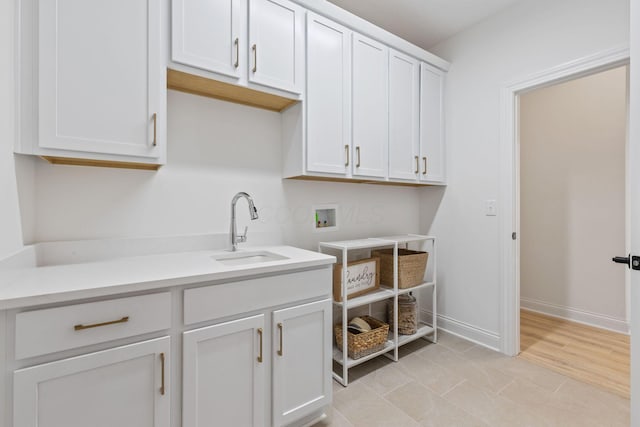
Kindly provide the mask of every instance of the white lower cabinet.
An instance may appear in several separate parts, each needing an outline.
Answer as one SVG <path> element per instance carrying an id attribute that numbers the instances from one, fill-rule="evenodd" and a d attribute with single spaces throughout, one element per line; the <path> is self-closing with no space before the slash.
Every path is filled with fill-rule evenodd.
<path id="1" fill-rule="evenodd" d="M 0 352 L 0 427 L 4 427 L 5 413 L 13 408 L 6 425 L 16 427 L 283 427 L 297 427 L 319 419 L 331 401 L 331 264 L 321 268 L 257 277 L 239 278 L 233 281 L 133 296 L 119 296 L 60 306 L 26 307 L 13 311 L 0 311 L 0 348 L 7 349 Z M 11 389 L 4 383 L 13 373 L 13 392 L 5 402 L 2 393 Z M 178 393 L 171 398 L 171 365 L 178 384 L 174 390 Z M 172 366 L 169 354 L 173 351 L 183 355 Z M 184 317 L 180 320 L 172 316 L 182 303 Z M 4 318 L 10 318 L 14 328 L 3 327 Z M 1 334 L 5 331 L 12 334 L 14 339 Z"/>
<path id="2" fill-rule="evenodd" d="M 265 415 L 264 383 L 265 379 L 265 362 L 263 353 L 264 331 L 264 314 L 197 329 L 183 334 L 183 427 L 202 427 L 215 425 L 256 427 L 264 425 Z"/>
<path id="3" fill-rule="evenodd" d="M 14 427 L 28 427 L 168 427 L 170 423 L 169 365 L 170 337 L 155 339 L 18 370 L 14 372 Z"/>
<path id="4" fill-rule="evenodd" d="M 264 314 L 249 317 L 197 329 L 183 333 L 183 427 L 225 426 L 254 427 L 267 425 L 280 426 L 290 425 L 320 410 L 331 402 L 331 303 L 329 299 L 272 311 L 272 323 L 266 323 Z M 268 422 L 265 415 L 270 400 L 272 404 L 272 423 Z"/>
<path id="5" fill-rule="evenodd" d="M 273 416 L 273 426 L 282 426 L 297 420 L 331 403 L 331 350 L 332 346 L 331 329 L 331 301 L 327 299 L 322 301 L 292 307 L 274 312 L 272 329 L 273 339 L 273 382 L 272 386 Z"/>

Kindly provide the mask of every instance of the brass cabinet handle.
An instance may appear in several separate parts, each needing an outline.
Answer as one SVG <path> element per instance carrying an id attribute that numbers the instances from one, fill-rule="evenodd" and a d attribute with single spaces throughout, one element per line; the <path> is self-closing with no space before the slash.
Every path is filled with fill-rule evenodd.
<path id="1" fill-rule="evenodd" d="M 153 119 L 153 145 L 154 147 L 157 146 L 157 113 L 154 113 L 152 117 Z"/>
<path id="2" fill-rule="evenodd" d="M 415 165 L 416 163 L 415 172 L 413 173 L 418 174 L 419 172 L 419 156 L 415 156 Z"/>
<path id="3" fill-rule="evenodd" d="M 160 353 L 161 367 L 161 382 L 160 393 L 161 395 L 165 395 L 165 355 L 164 353 Z"/>
<path id="4" fill-rule="evenodd" d="M 259 356 L 257 357 L 257 361 L 260 363 L 264 362 L 263 361 L 263 329 L 258 327 L 257 332 L 259 336 Z"/>
<path id="5" fill-rule="evenodd" d="M 254 74 L 257 70 L 257 45 L 255 44 L 252 45 L 252 49 L 254 56 L 254 65 L 252 71 Z"/>
<path id="6" fill-rule="evenodd" d="M 283 325 L 282 323 L 278 323 L 277 325 L 279 332 L 279 349 L 277 352 L 277 353 L 279 356 L 283 356 Z"/>
<path id="7" fill-rule="evenodd" d="M 360 155 L 360 147 L 358 146 L 356 146 L 356 153 L 357 157 L 356 166 L 357 168 L 360 167 L 361 162 Z"/>
<path id="8" fill-rule="evenodd" d="M 236 52 L 236 60 L 234 64 L 234 67 L 237 68 L 239 67 L 239 38 L 235 38 L 234 43 L 235 48 Z"/>
<path id="9" fill-rule="evenodd" d="M 424 168 L 422 174 L 425 175 L 427 174 L 427 157 L 423 157 L 423 166 Z"/>
<path id="10" fill-rule="evenodd" d="M 120 319 L 117 320 L 100 323 L 92 324 L 88 325 L 78 324 L 74 326 L 74 330 L 76 331 L 94 328 L 110 325 L 122 323 L 125 323 L 129 321 L 129 316 L 125 316 Z"/>
<path id="11" fill-rule="evenodd" d="M 346 159 L 345 166 L 349 166 L 350 161 L 349 158 L 349 145 L 345 145 L 345 149 Z"/>

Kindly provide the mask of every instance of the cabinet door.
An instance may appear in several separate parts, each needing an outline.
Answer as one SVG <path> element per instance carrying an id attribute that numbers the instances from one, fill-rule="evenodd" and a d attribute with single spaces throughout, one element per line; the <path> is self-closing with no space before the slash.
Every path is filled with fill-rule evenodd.
<path id="1" fill-rule="evenodd" d="M 262 354 L 262 335 L 264 331 L 264 315 L 260 315 L 194 330 L 183 334 L 183 427 L 230 426 L 264 426 L 265 406 L 264 396 L 265 384 Z"/>
<path id="2" fill-rule="evenodd" d="M 308 171 L 347 175 L 351 165 L 350 150 L 350 122 L 351 66 L 350 31 L 331 21 L 307 12 L 307 81 L 306 104 L 307 132 L 306 154 Z"/>
<path id="3" fill-rule="evenodd" d="M 170 423 L 169 365 L 170 338 L 165 337 L 19 370 L 14 373 L 14 426 L 45 427 L 168 427 Z"/>
<path id="4" fill-rule="evenodd" d="M 304 48 L 304 9 L 286 0 L 254 0 L 249 3 L 249 42 L 250 61 L 249 78 L 251 82 L 296 93 L 301 93 L 303 88 Z"/>
<path id="5" fill-rule="evenodd" d="M 444 75 L 441 71 L 422 63 L 421 67 L 420 110 L 420 132 L 421 170 L 420 181 L 445 183 L 445 155 L 443 121 L 443 97 Z"/>
<path id="6" fill-rule="evenodd" d="M 39 0 L 39 145 L 43 148 L 157 158 L 165 151 L 166 93 L 165 69 L 161 61 L 161 0 Z"/>
<path id="7" fill-rule="evenodd" d="M 176 62 L 232 77 L 241 78 L 240 68 L 247 68 L 246 59 L 242 57 L 243 48 L 248 42 L 242 33 L 241 24 L 242 17 L 246 15 L 246 0 L 172 0 L 172 60 Z"/>
<path id="8" fill-rule="evenodd" d="M 331 328 L 331 301 L 327 300 L 302 305 L 273 312 L 273 356 L 273 425 L 278 427 L 289 424 L 331 403 L 331 367 L 332 359 Z"/>
<path id="9" fill-rule="evenodd" d="M 353 77 L 352 81 L 353 89 L 353 153 L 354 159 L 353 174 L 359 176 L 366 176 L 383 178 L 387 176 L 388 162 L 387 158 L 388 152 L 388 47 L 354 33 L 353 38 Z"/>
<path id="10" fill-rule="evenodd" d="M 420 69 L 418 61 L 391 49 L 389 57 L 389 177 L 393 179 L 399 179 L 416 181 L 419 174 L 419 73 Z"/>

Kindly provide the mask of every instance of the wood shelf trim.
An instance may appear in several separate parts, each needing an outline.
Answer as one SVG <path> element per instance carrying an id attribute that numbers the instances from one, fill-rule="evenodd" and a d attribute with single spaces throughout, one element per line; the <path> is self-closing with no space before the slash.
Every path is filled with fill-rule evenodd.
<path id="1" fill-rule="evenodd" d="M 167 69 L 167 88 L 183 92 L 222 100 L 264 109 L 279 112 L 300 101 L 247 88 L 202 77 L 171 69 Z"/>
<path id="2" fill-rule="evenodd" d="M 51 164 L 58 165 L 85 166 L 130 169 L 157 171 L 162 165 L 157 164 L 145 163 L 127 162 L 104 160 L 73 158 L 50 156 L 39 156 Z"/>
<path id="3" fill-rule="evenodd" d="M 366 180 L 355 178 L 327 177 L 318 176 L 300 175 L 298 176 L 288 177 L 284 179 L 310 181 L 333 182 L 340 182 L 360 184 L 367 184 L 382 185 L 393 186 L 416 187 L 436 186 L 438 184 L 418 183 L 387 181 L 378 181 Z"/>

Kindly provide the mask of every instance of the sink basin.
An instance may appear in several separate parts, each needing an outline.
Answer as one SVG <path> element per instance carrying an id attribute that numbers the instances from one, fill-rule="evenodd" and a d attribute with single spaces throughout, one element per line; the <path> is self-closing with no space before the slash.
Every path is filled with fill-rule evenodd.
<path id="1" fill-rule="evenodd" d="M 287 257 L 269 252 L 263 251 L 257 252 L 236 252 L 214 255 L 213 258 L 217 261 L 225 265 L 233 266 L 240 265 L 254 264 L 288 259 Z"/>

